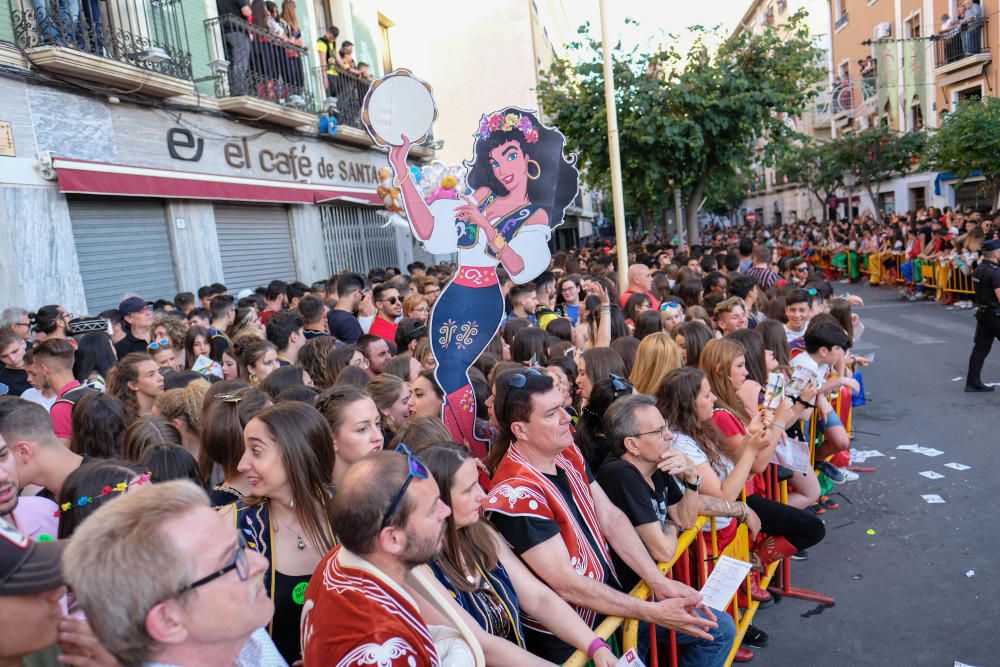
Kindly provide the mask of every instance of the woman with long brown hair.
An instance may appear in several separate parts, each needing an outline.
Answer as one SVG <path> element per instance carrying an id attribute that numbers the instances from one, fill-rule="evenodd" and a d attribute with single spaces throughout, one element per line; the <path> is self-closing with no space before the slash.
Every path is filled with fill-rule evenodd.
<path id="1" fill-rule="evenodd" d="M 441 554 L 429 564 L 439 583 L 450 593 L 453 600 L 474 618 L 488 635 L 482 643 L 488 658 L 507 664 L 530 665 L 547 663 L 511 645 L 525 646 L 520 616 L 523 609 L 561 639 L 585 652 L 596 639 L 596 635 L 558 595 L 535 577 L 500 537 L 481 516 L 481 506 L 486 496 L 479 483 L 478 462 L 467 448 L 451 443 L 436 443 L 418 450 L 419 456 L 438 484 L 442 501 L 452 509 L 447 521 Z M 598 666 L 615 665 L 615 658 L 607 648 L 595 652 L 593 659 Z M 498 643 L 491 638 L 506 640 Z"/>
<path id="2" fill-rule="evenodd" d="M 298 402 L 286 402 L 266 408 L 247 424 L 244 434 L 245 450 L 237 469 L 245 474 L 252 488 L 252 495 L 220 509 L 221 513 L 232 518 L 236 527 L 245 534 L 250 545 L 269 560 L 264 582 L 275 607 L 275 614 L 267 629 L 283 658 L 290 664 L 302 658 L 299 631 L 304 593 L 313 572 L 326 553 L 337 544 L 329 522 L 334 497 L 329 484 L 333 471 L 333 454 L 330 430 L 322 416 L 314 407 Z"/>

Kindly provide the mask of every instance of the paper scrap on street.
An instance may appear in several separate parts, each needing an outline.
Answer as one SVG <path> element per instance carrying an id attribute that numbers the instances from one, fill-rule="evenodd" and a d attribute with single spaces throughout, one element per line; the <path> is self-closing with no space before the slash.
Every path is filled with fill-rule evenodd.
<path id="1" fill-rule="evenodd" d="M 901 450 L 915 451 L 921 447 L 917 444 L 912 444 L 910 445 L 899 445 L 896 449 Z"/>
<path id="2" fill-rule="evenodd" d="M 934 471 L 928 471 L 924 471 L 919 473 L 920 475 L 925 477 L 929 479 L 940 479 L 945 477 L 941 474 Z"/>
<path id="3" fill-rule="evenodd" d="M 973 577 L 975 575 L 975 571 L 970 569 L 971 570 L 966 571 L 965 574 L 966 577 L 969 578 Z"/>
<path id="4" fill-rule="evenodd" d="M 962 378 L 962 376 L 959 376 L 954 378 L 950 381 L 955 382 L 960 381 Z"/>
<path id="5" fill-rule="evenodd" d="M 918 450 L 914 450 L 918 453 L 925 455 L 929 457 L 935 457 L 943 454 L 945 452 L 932 448 L 921 448 Z"/>
<path id="6" fill-rule="evenodd" d="M 636 652 L 635 648 L 631 648 L 623 654 L 619 660 L 615 663 L 615 667 L 645 667 L 645 665 Z"/>
<path id="7" fill-rule="evenodd" d="M 975 666 L 967 664 L 959 661 L 955 661 L 954 663 L 954 667 L 973 667 Z"/>
<path id="8" fill-rule="evenodd" d="M 936 494 L 922 494 L 921 496 L 927 503 L 932 504 L 942 504 L 946 501 L 940 496 Z"/>
<path id="9" fill-rule="evenodd" d="M 850 460 L 852 464 L 859 464 L 864 462 L 868 459 L 878 457 L 884 457 L 885 455 L 881 452 L 877 450 L 850 450 Z"/>
<path id="10" fill-rule="evenodd" d="M 722 556 L 718 561 L 710 576 L 700 591 L 704 598 L 702 603 L 713 609 L 724 610 L 745 580 L 751 568 L 751 563 L 737 560 L 727 556 Z"/>
<path id="11" fill-rule="evenodd" d="M 958 471 L 962 471 L 970 469 L 970 466 L 959 463 L 953 462 L 944 464 L 944 466 Z"/>

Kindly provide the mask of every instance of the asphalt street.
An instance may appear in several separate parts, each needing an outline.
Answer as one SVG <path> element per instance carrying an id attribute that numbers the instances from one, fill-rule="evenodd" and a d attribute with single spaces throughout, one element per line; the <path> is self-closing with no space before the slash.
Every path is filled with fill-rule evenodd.
<path id="1" fill-rule="evenodd" d="M 835 488 L 841 509 L 823 514 L 827 532 L 824 542 L 809 550 L 809 560 L 792 563 L 793 585 L 821 592 L 837 599 L 832 608 L 788 597 L 759 612 L 753 623 L 770 634 L 770 645 L 758 651 L 753 664 L 811 666 L 881 665 L 952 667 L 957 662 L 980 667 L 1000 665 L 995 633 L 1000 617 L 1000 525 L 996 509 L 1000 486 L 993 460 L 1000 437 L 1000 393 L 964 394 L 964 381 L 975 323 L 972 310 L 949 309 L 932 302 L 906 302 L 895 291 L 837 284 L 837 294 L 850 291 L 863 297 L 867 306 L 857 310 L 867 328 L 858 344 L 859 354 L 875 354 L 874 363 L 863 373 L 868 405 L 855 411 L 855 450 L 877 450 L 885 455 L 866 461 L 877 470 Z M 1000 348 L 997 344 L 984 369 L 983 382 L 1000 382 Z M 913 443 L 943 451 L 934 457 L 896 448 Z M 936 493 L 945 503 L 929 504 L 921 496 Z M 918 474 L 930 470 L 944 477 L 930 479 Z M 950 462 L 969 467 L 961 471 L 944 466 Z"/>

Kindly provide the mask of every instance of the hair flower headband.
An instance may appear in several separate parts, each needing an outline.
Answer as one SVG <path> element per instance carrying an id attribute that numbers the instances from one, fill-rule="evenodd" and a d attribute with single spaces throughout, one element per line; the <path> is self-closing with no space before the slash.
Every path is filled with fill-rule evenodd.
<path id="1" fill-rule="evenodd" d="M 120 482 L 113 486 L 107 485 L 101 489 L 98 499 L 108 496 L 114 493 L 125 493 L 132 485 L 140 485 L 151 480 L 151 472 L 148 471 L 129 483 Z M 95 497 L 84 495 L 79 498 L 74 502 L 64 502 L 54 514 L 56 518 L 60 517 L 62 513 L 70 511 L 74 507 L 83 507 L 94 502 Z"/>
<path id="2" fill-rule="evenodd" d="M 536 143 L 539 138 L 538 130 L 533 126 L 529 116 L 512 112 L 505 115 L 498 113 L 482 116 L 477 137 L 481 139 L 486 139 L 494 132 L 501 131 L 510 132 L 516 129 L 522 133 L 527 143 Z"/>

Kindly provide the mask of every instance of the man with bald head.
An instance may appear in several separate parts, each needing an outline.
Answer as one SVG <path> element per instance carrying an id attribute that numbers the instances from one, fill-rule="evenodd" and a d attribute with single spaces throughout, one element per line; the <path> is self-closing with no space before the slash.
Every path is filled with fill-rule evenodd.
<path id="1" fill-rule="evenodd" d="M 653 310 L 659 309 L 659 301 L 653 294 L 651 290 L 653 284 L 652 273 L 649 267 L 644 264 L 634 264 L 629 266 L 628 271 L 628 288 L 621 294 L 620 303 L 623 309 L 630 296 L 634 294 L 639 293 L 646 294 L 649 298 L 651 302 Z"/>
<path id="2" fill-rule="evenodd" d="M 375 656 L 392 656 L 391 665 L 438 664 L 439 656 L 428 624 L 420 610 L 429 600 L 417 600 L 407 589 L 434 597 L 423 588 L 423 579 L 413 570 L 435 558 L 441 549 L 449 508 L 441 499 L 436 482 L 422 462 L 403 443 L 394 451 L 375 452 L 353 466 L 338 486 L 330 523 L 340 542 L 316 567 L 306 593 L 301 619 L 301 642 L 305 665 L 366 664 Z M 469 646 L 479 647 L 471 630 L 458 618 L 449 619 Z"/>

